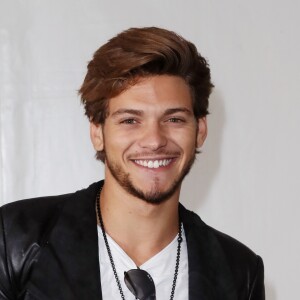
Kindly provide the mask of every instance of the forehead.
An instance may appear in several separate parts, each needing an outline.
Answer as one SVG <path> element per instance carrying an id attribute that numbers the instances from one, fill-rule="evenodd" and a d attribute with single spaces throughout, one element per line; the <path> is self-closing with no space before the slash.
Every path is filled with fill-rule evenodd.
<path id="1" fill-rule="evenodd" d="M 119 95 L 110 99 L 109 102 L 109 115 L 112 115 L 116 111 L 122 109 L 135 109 L 142 110 L 146 112 L 156 111 L 179 107 L 184 107 L 192 111 L 192 100 L 190 88 L 182 78 L 177 76 L 160 75 L 150 77 L 142 78 L 135 84 Z"/>

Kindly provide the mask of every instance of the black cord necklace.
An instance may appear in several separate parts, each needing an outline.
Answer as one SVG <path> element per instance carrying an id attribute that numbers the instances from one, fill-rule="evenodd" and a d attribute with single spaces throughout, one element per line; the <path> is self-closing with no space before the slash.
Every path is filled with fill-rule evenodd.
<path id="1" fill-rule="evenodd" d="M 101 187 L 97 195 L 96 200 L 96 207 L 97 213 L 105 244 L 110 261 L 112 268 L 116 281 L 122 300 L 125 300 L 124 294 L 121 285 L 116 269 L 109 244 L 107 238 L 101 213 L 100 206 L 100 196 L 102 188 L 103 187 Z M 177 242 L 178 240 L 177 251 L 176 262 L 174 276 L 173 280 L 171 293 L 170 298 L 170 300 L 173 300 L 174 296 L 179 267 L 180 257 L 182 238 L 182 228 L 180 220 L 179 221 L 179 228 Z"/>

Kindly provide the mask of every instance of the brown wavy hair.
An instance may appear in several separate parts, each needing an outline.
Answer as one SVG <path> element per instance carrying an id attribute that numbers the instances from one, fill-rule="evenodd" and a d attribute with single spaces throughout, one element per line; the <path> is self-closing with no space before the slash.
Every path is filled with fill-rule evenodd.
<path id="1" fill-rule="evenodd" d="M 193 108 L 195 118 L 200 118 L 208 115 L 208 99 L 213 87 L 211 79 L 209 66 L 205 58 L 200 55 L 194 44 L 186 40 L 182 37 L 174 32 L 165 29 L 154 27 L 147 27 L 143 28 L 131 28 L 122 32 L 108 41 L 95 52 L 92 60 L 88 63 L 86 76 L 79 92 L 86 114 L 90 121 L 96 124 L 103 124 L 108 114 L 108 103 L 109 99 L 118 95 L 137 82 L 142 77 L 158 75 L 171 75 L 178 76 L 184 79 L 191 89 Z M 101 152 L 96 155 L 98 159 L 104 161 L 104 153 Z"/>

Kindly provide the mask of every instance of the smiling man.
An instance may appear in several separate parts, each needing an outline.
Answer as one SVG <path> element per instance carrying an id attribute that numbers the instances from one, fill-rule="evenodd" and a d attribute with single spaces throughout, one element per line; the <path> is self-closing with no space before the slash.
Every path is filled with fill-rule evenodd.
<path id="1" fill-rule="evenodd" d="M 149 203 L 161 203 L 171 198 L 175 200 L 168 201 L 177 207 L 181 182 L 190 169 L 195 159 L 195 149 L 201 146 L 206 136 L 206 122 L 205 117 L 196 119 L 193 112 L 191 92 L 186 82 L 180 77 L 168 75 L 150 75 L 141 79 L 132 87 L 110 100 L 108 108 L 109 113 L 104 124 L 97 124 L 91 123 L 91 135 L 94 146 L 97 151 L 105 150 L 105 183 L 103 191 L 119 188 L 118 193 L 125 194 L 121 198 L 129 196 L 144 200 Z M 157 210 L 162 209 L 152 205 L 152 209 Z M 138 200 L 138 205 L 146 205 Z"/>
<path id="2" fill-rule="evenodd" d="M 262 260 L 248 248 L 234 239 L 208 226 L 194 213 L 186 209 L 179 203 L 181 184 L 192 166 L 199 149 L 205 141 L 207 129 L 208 98 L 213 87 L 207 62 L 198 52 L 194 45 L 173 32 L 153 27 L 149 28 L 133 28 L 119 34 L 97 50 L 88 66 L 87 74 L 79 92 L 90 122 L 90 136 L 96 152 L 96 157 L 104 163 L 105 180 L 93 184 L 88 188 L 72 194 L 26 200 L 9 204 L 1 208 L 0 257 L 0 299 L 56 299 L 97 299 L 186 300 L 260 300 L 264 300 L 263 265 Z"/>

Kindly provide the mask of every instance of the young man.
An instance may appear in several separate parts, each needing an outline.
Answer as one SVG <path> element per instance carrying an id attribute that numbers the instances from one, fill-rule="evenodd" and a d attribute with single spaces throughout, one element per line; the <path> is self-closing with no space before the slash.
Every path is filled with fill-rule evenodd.
<path id="1" fill-rule="evenodd" d="M 195 214 L 185 209 L 179 202 L 181 183 L 193 164 L 197 151 L 205 141 L 207 129 L 208 98 L 212 88 L 209 67 L 205 60 L 197 51 L 194 45 L 172 32 L 157 28 L 133 28 L 119 34 L 97 50 L 88 67 L 88 71 L 80 92 L 85 109 L 90 122 L 90 132 L 97 158 L 103 162 L 105 167 L 105 180 L 72 194 L 21 201 L 3 206 L 1 211 L 0 268 L 0 299 L 65 299 L 109 300 L 114 299 L 240 300 L 244 299 L 259 300 L 264 299 L 263 266 L 261 258 L 239 242 L 209 227 Z"/>

